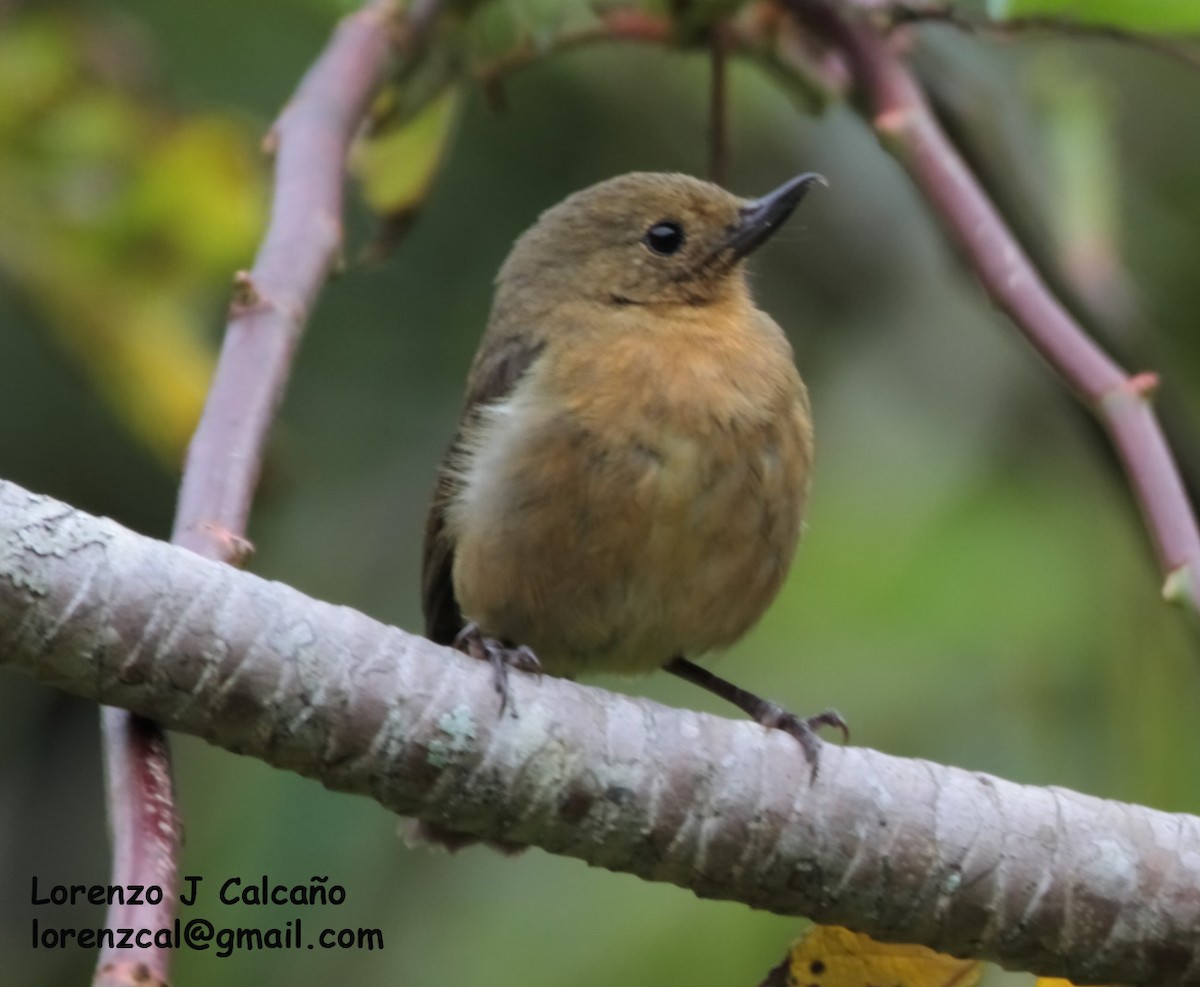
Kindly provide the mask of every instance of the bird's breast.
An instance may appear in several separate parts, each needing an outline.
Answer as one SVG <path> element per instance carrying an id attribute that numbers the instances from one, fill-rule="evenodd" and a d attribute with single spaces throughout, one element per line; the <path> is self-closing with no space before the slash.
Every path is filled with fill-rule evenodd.
<path id="1" fill-rule="evenodd" d="M 454 583 L 463 613 L 491 635 L 532 646 L 548 672 L 571 676 L 589 671 L 650 671 L 676 654 L 694 655 L 730 644 L 757 619 L 781 585 L 797 541 L 807 489 L 811 444 L 806 398 L 789 357 L 774 369 L 777 379 L 715 362 L 695 368 L 686 382 L 664 380 L 677 364 L 634 354 L 614 378 L 585 372 L 564 380 L 565 365 L 535 368 L 506 401 L 485 410 L 468 436 L 460 463 L 460 493 L 447 520 L 455 548 Z"/>

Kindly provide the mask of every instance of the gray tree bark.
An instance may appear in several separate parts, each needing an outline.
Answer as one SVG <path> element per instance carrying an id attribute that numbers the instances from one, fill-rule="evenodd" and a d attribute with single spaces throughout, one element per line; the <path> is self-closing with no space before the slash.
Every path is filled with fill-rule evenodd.
<path id="1" fill-rule="evenodd" d="M 389 809 L 480 837 L 530 845 L 717 898 L 814 920 L 1085 983 L 1200 984 L 1200 819 L 1095 798 L 1062 789 L 1021 786 L 991 776 L 851 747 L 825 746 L 817 780 L 789 737 L 743 722 L 676 709 L 549 677 L 511 676 L 516 715 L 500 716 L 490 668 L 414 635 L 152 539 L 0 480 L 0 664 L 70 692 L 140 713 L 226 748 L 317 779 L 332 789 L 369 795 Z"/>

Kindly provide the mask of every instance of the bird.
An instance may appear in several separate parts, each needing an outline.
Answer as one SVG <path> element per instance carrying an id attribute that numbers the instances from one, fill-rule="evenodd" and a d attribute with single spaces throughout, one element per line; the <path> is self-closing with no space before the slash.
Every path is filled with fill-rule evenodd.
<path id="1" fill-rule="evenodd" d="M 819 751 L 816 727 L 847 728 L 833 710 L 803 719 L 713 674 L 694 660 L 732 645 L 757 622 L 784 582 L 801 534 L 814 459 L 810 401 L 783 330 L 752 301 L 746 259 L 778 230 L 821 175 L 802 173 L 760 198 L 744 199 L 714 184 L 684 174 L 633 172 L 592 185 L 546 210 L 515 243 L 497 275 L 491 314 L 469 372 L 458 428 L 439 470 L 425 532 L 421 585 L 426 637 L 492 663 L 503 713 L 510 667 L 571 678 L 596 673 L 639 674 L 663 668 L 730 701 L 764 726 L 785 730 L 798 740 L 816 775 Z"/>

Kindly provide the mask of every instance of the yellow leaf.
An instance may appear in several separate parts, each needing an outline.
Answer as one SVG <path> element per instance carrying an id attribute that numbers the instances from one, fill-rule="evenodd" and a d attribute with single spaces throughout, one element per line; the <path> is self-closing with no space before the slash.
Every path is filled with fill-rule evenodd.
<path id="1" fill-rule="evenodd" d="M 107 281 L 82 266 L 72 264 L 68 253 L 57 251 L 60 266 L 53 270 L 31 251 L 34 262 L 21 269 L 21 282 L 59 344 L 78 363 L 120 419 L 173 470 L 180 466 L 183 451 L 199 417 L 215 361 L 197 322 L 195 313 L 168 292 L 160 292 L 147 285 L 127 283 L 113 274 Z"/>
<path id="2" fill-rule="evenodd" d="M 159 243 L 161 253 L 167 247 L 184 277 L 220 272 L 223 286 L 232 267 L 249 263 L 253 246 L 263 227 L 265 204 L 261 157 L 240 121 L 211 114 L 194 114 L 164 128 L 144 151 L 120 219 L 123 234 Z"/>
<path id="3" fill-rule="evenodd" d="M 415 115 L 399 125 L 386 125 L 380 130 L 356 142 L 351 158 L 351 170 L 359 180 L 365 200 L 376 211 L 393 218 L 415 210 L 425 198 L 435 176 L 456 121 L 462 94 L 458 86 L 449 86 Z"/>
<path id="4" fill-rule="evenodd" d="M 61 350 L 72 358 L 130 432 L 175 469 L 200 413 L 215 357 L 205 327 L 216 319 L 226 299 L 229 271 L 249 261 L 261 221 L 264 178 L 253 135 L 244 124 L 225 116 L 170 114 L 140 90 L 96 69 L 91 52 L 110 49 L 105 24 L 29 12 L 18 14 L 0 38 L 0 84 L 0 119 L 0 279 L 23 299 Z"/>
<path id="5" fill-rule="evenodd" d="M 883 943 L 843 928 L 832 926 L 816 926 L 792 945 L 785 968 L 785 979 L 779 983 L 788 987 L 972 987 L 982 976 L 982 961 L 962 960 L 916 945 Z"/>

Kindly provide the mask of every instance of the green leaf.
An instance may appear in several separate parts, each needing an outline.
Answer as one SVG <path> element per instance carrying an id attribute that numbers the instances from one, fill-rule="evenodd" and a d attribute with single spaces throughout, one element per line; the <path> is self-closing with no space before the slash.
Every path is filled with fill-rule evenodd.
<path id="1" fill-rule="evenodd" d="M 461 100 L 460 88 L 452 85 L 431 101 L 425 108 L 402 124 L 387 126 L 356 143 L 352 154 L 351 169 L 360 182 L 364 198 L 373 209 L 389 217 L 401 216 L 418 208 L 426 196 L 436 174 L 454 126 Z"/>
<path id="2" fill-rule="evenodd" d="M 1149 33 L 1186 33 L 1200 31 L 1200 0 L 988 0 L 988 12 L 992 18 L 999 20 L 1030 16 L 1056 17 L 1088 24 Z"/>

